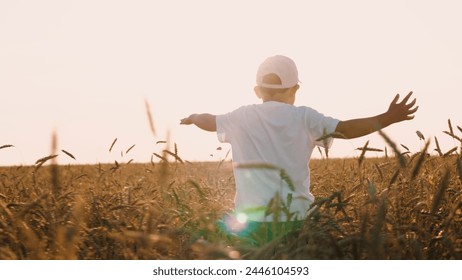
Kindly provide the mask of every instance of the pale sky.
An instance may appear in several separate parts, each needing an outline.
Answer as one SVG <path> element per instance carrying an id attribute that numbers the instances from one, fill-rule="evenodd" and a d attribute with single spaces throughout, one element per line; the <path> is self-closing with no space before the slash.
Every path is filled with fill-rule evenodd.
<path id="1" fill-rule="evenodd" d="M 412 90 L 420 108 L 414 120 L 397 124 L 384 130 L 391 138 L 415 152 L 423 145 L 414 131 L 420 130 L 427 138 L 437 136 L 444 152 L 457 145 L 443 130 L 448 130 L 447 121 L 462 127 L 461 101 L 462 83 L 462 1 L 452 0 L 431 1 L 413 0 L 370 1 L 365 0 L 335 1 L 202 0 L 188 1 L 128 1 L 0 0 L 0 146 L 10 144 L 16 147 L 0 149 L 0 165 L 32 164 L 38 159 L 50 154 L 51 133 L 57 131 L 59 148 L 73 153 L 77 162 L 62 154 L 58 157 L 60 163 L 126 162 L 132 158 L 137 162 L 149 162 L 153 152 L 159 153 L 165 146 L 155 143 L 170 134 L 171 143 L 177 143 L 180 157 L 188 161 L 218 159 L 224 158 L 229 146 L 219 143 L 214 133 L 201 131 L 195 127 L 179 126 L 180 119 L 194 113 L 223 114 L 244 105 L 260 102 L 253 93 L 256 69 L 266 57 L 277 54 L 289 56 L 296 62 L 302 83 L 295 104 L 309 106 L 327 115 L 343 120 L 376 115 L 385 112 L 396 93 L 403 95 Z M 336 140 L 330 152 L 331 157 L 358 156 L 356 149 L 370 139 L 370 147 L 383 148 L 386 144 L 377 134 L 353 140 Z M 158 136 L 153 136 L 149 128 L 144 102 L 145 98 L 150 104 Z M 114 138 L 119 138 L 110 154 L 109 148 Z M 132 144 L 136 145 L 127 155 L 121 156 Z"/>

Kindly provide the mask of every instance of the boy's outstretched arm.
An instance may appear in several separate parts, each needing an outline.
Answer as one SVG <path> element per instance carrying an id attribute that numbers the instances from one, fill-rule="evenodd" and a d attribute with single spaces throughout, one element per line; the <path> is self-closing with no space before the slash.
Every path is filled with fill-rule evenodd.
<path id="1" fill-rule="evenodd" d="M 188 117 L 181 120 L 180 124 L 188 125 L 193 124 L 202 129 L 207 131 L 214 132 L 216 131 L 216 117 L 215 115 L 207 114 L 193 114 Z"/>
<path id="2" fill-rule="evenodd" d="M 335 132 L 341 133 L 344 137 L 348 139 L 360 137 L 374 132 L 384 128 L 392 124 L 406 120 L 410 120 L 414 118 L 413 114 L 417 111 L 418 107 L 413 108 L 416 103 L 416 99 L 409 103 L 407 103 L 413 93 L 411 92 L 398 104 L 399 94 L 397 94 L 391 103 L 387 112 L 373 117 L 343 121 L 340 121 L 337 126 Z"/>

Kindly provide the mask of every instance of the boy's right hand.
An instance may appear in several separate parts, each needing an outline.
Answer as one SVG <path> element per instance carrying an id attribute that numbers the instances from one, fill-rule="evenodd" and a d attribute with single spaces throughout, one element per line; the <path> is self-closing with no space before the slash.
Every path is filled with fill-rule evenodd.
<path id="1" fill-rule="evenodd" d="M 185 125 L 189 125 L 194 124 L 198 127 L 202 129 L 207 131 L 214 132 L 216 131 L 216 117 L 215 115 L 207 114 L 193 114 L 186 118 L 183 118 L 180 122 L 180 124 Z"/>

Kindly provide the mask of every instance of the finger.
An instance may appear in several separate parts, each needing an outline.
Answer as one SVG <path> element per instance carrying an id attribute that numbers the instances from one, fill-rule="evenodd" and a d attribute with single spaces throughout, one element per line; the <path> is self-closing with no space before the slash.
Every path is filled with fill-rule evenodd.
<path id="1" fill-rule="evenodd" d="M 410 97 L 411 97 L 412 93 L 412 92 L 413 91 L 409 92 L 407 96 L 402 100 L 401 104 L 406 104 Z"/>
<path id="2" fill-rule="evenodd" d="M 405 119 L 407 120 L 411 120 L 414 119 L 415 116 L 413 115 L 409 116 Z"/>
<path id="3" fill-rule="evenodd" d="M 419 106 L 417 106 L 417 107 L 413 109 L 408 111 L 408 114 L 413 114 L 418 110 Z"/>
<path id="4" fill-rule="evenodd" d="M 412 108 L 415 104 L 416 103 L 416 99 L 415 98 L 412 102 L 406 105 L 408 108 Z"/>
<path id="5" fill-rule="evenodd" d="M 397 104 L 397 102 L 399 99 L 399 94 L 397 94 L 391 103 L 393 104 Z"/>

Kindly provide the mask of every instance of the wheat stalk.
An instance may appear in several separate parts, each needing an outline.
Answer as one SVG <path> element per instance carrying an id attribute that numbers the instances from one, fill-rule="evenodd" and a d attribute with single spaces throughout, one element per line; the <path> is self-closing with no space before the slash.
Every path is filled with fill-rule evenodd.
<path id="1" fill-rule="evenodd" d="M 63 153 L 75 160 L 77 159 L 74 157 L 74 155 L 73 155 L 67 151 L 65 150 L 61 150 Z"/>
<path id="2" fill-rule="evenodd" d="M 430 143 L 430 141 L 427 141 L 424 148 L 421 152 L 417 161 L 412 171 L 411 180 L 415 179 L 415 178 L 418 174 L 421 167 L 427 155 L 427 150 Z"/>
<path id="3" fill-rule="evenodd" d="M 362 148 L 361 147 L 362 152 L 358 160 L 358 162 L 359 166 L 360 166 L 364 158 L 365 154 L 366 153 L 369 142 L 368 140 Z M 361 148 L 356 148 L 359 149 Z"/>
<path id="4" fill-rule="evenodd" d="M 59 168 L 56 160 L 57 156 L 55 156 L 50 159 L 52 160 L 51 167 L 51 174 L 52 188 L 52 192 L 55 197 L 59 196 L 61 192 L 61 187 L 59 179 Z M 52 154 L 56 154 L 58 149 L 58 141 L 56 132 L 53 132 L 52 136 L 51 147 L 51 152 Z"/>
<path id="5" fill-rule="evenodd" d="M 443 154 L 443 157 L 449 156 L 451 154 L 456 151 L 458 147 L 455 147 L 451 149 L 450 150 Z"/>
<path id="6" fill-rule="evenodd" d="M 454 135 L 453 127 L 452 126 L 451 121 L 452 120 L 448 119 L 448 125 L 450 132 L 450 134 Z"/>
<path id="7" fill-rule="evenodd" d="M 135 144 L 133 145 L 126 150 L 125 154 L 128 154 L 135 146 Z"/>
<path id="8" fill-rule="evenodd" d="M 373 152 L 384 152 L 384 150 L 382 149 L 369 147 L 365 148 L 363 147 L 359 147 L 355 149 L 357 150 L 364 151 L 362 150 Z"/>
<path id="9" fill-rule="evenodd" d="M 43 157 L 39 159 L 35 162 L 35 165 L 42 165 L 46 162 L 52 159 L 57 157 L 59 155 L 48 155 L 50 156 Z"/>
<path id="10" fill-rule="evenodd" d="M 155 128 L 153 119 L 149 103 L 145 98 L 145 106 L 148 120 L 150 129 L 154 136 L 156 136 L 156 130 Z"/>
<path id="11" fill-rule="evenodd" d="M 389 146 L 393 149 L 401 167 L 405 167 L 406 163 L 406 162 L 403 156 L 399 150 L 398 149 L 395 143 L 381 130 L 379 130 L 378 133 L 382 136 Z"/>
<path id="12" fill-rule="evenodd" d="M 162 156 L 156 153 L 153 153 L 153 155 L 165 162 L 168 162 L 168 159 L 164 156 Z"/>
<path id="13" fill-rule="evenodd" d="M 439 143 L 437 138 L 436 136 L 434 137 L 436 145 L 436 149 L 435 149 L 439 155 L 440 156 L 442 157 L 443 155 L 442 151 L 441 151 Z"/>
<path id="14" fill-rule="evenodd" d="M 418 130 L 417 129 L 416 133 L 418 136 L 420 140 L 425 140 L 425 138 L 423 134 Z"/>
<path id="15" fill-rule="evenodd" d="M 117 138 L 115 138 L 112 143 L 109 149 L 109 152 L 111 152 L 116 142 L 117 142 Z"/>
<path id="16" fill-rule="evenodd" d="M 163 150 L 163 152 L 172 156 L 175 158 L 175 161 L 179 161 L 180 163 L 184 163 L 183 159 L 182 159 L 175 153 L 168 150 Z"/>
<path id="17" fill-rule="evenodd" d="M 11 147 L 14 147 L 14 145 L 7 144 L 5 145 L 0 146 L 0 150 L 3 149 Z"/>
<path id="18" fill-rule="evenodd" d="M 410 152 L 409 148 L 406 146 L 402 144 L 400 144 L 403 148 L 407 150 L 407 152 Z"/>

